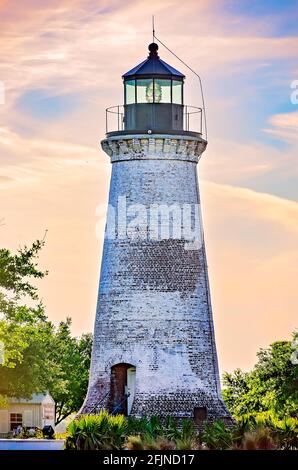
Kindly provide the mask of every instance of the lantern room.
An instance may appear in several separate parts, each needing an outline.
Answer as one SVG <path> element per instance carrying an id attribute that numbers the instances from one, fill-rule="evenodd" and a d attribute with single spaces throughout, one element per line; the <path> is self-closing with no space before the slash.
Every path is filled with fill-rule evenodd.
<path id="1" fill-rule="evenodd" d="M 202 132 L 202 108 L 185 105 L 184 100 L 184 81 L 186 76 L 159 58 L 157 43 L 150 43 L 149 48 L 149 54 L 146 60 L 137 65 L 122 76 L 124 88 L 124 104 L 107 108 L 106 113 L 106 132 L 108 136 L 123 134 L 140 134 L 144 133 L 155 134 L 186 134 L 198 137 Z"/>
<path id="2" fill-rule="evenodd" d="M 184 75 L 160 59 L 158 53 L 158 45 L 154 43 L 149 45 L 149 55 L 147 59 L 123 75 L 124 87 L 124 124 L 125 130 L 137 130 L 141 131 L 156 130 L 162 131 L 183 129 L 183 89 Z"/>

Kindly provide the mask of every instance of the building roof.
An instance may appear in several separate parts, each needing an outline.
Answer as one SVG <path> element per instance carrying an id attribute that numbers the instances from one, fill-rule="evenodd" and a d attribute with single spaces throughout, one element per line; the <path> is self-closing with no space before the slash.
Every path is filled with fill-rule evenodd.
<path id="1" fill-rule="evenodd" d="M 179 78 L 181 80 L 186 77 L 182 73 L 177 70 L 159 58 L 158 53 L 158 45 L 154 43 L 149 45 L 149 50 L 150 52 L 148 58 L 130 70 L 121 77 L 125 79 L 141 76 L 139 77 L 150 76 L 166 76 Z"/>
<path id="2" fill-rule="evenodd" d="M 19 399 L 13 398 L 9 399 L 9 402 L 12 403 L 17 404 L 15 403 L 28 404 L 41 404 L 45 402 L 50 403 L 48 402 L 54 403 L 54 401 L 52 397 L 51 397 L 49 393 L 36 393 L 35 395 L 34 393 L 30 399 L 26 399 L 20 398 Z"/>

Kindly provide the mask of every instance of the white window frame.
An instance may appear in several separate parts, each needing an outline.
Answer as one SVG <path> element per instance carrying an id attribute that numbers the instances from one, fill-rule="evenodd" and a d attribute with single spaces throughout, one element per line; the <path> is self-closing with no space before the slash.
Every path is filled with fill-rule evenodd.
<path id="1" fill-rule="evenodd" d="M 10 431 L 14 431 L 12 430 L 15 429 L 19 426 L 23 426 L 23 413 L 19 412 L 10 412 L 10 413 L 9 419 Z M 12 415 L 19 416 L 21 416 L 21 420 L 20 421 L 17 417 L 13 422 L 12 419 Z M 15 426 L 12 429 L 12 425 L 17 425 Z"/>

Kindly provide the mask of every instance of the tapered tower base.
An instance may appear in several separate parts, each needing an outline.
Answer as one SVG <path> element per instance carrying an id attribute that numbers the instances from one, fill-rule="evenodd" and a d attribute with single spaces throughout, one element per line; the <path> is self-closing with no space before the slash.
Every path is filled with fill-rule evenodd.
<path id="1" fill-rule="evenodd" d="M 115 209 L 117 216 L 116 233 L 114 239 L 107 228 L 103 254 L 89 388 L 81 413 L 95 413 L 103 407 L 111 412 L 145 416 L 157 415 L 161 417 L 194 418 L 196 423 L 219 418 L 229 421 L 230 417 L 221 397 L 204 240 L 200 216 L 195 219 L 194 240 L 189 240 L 186 233 L 190 216 L 200 214 L 200 202 L 196 166 L 199 158 L 207 143 L 200 137 L 184 135 L 125 135 L 110 137 L 102 142 L 103 149 L 110 155 L 113 165 L 109 201 L 110 207 Z M 166 219 L 163 214 L 155 219 L 157 226 L 151 225 L 152 215 L 157 206 L 168 212 L 168 221 L 174 222 L 176 215 L 183 211 L 182 234 L 170 232 L 168 237 L 158 237 L 156 233 L 166 228 Z M 136 216 L 135 211 L 149 214 L 148 219 L 141 218 L 137 233 L 129 236 L 131 217 Z M 123 215 L 123 202 L 128 220 Z"/>

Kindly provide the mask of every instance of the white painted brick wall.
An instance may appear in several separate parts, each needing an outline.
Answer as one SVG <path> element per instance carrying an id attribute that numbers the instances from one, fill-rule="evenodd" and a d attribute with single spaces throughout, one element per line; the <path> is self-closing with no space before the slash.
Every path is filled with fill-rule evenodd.
<path id="1" fill-rule="evenodd" d="M 136 392 L 132 413 L 136 415 L 154 415 L 192 416 L 194 406 L 207 406 L 209 417 L 229 417 L 228 413 L 221 399 L 217 361 L 204 244 L 195 250 L 185 250 L 185 240 L 172 239 L 157 241 L 106 239 L 104 246 L 94 336 L 94 343 L 88 393 L 81 412 L 89 412 L 109 391 L 111 366 L 123 362 L 136 366 Z M 103 149 L 110 155 L 113 165 L 110 188 L 109 203 L 116 207 L 118 196 L 127 196 L 127 205 L 141 203 L 148 207 L 152 204 L 196 204 L 200 203 L 196 169 L 197 161 L 207 145 L 202 139 L 180 136 L 145 136 L 110 137 L 102 142 Z"/>

